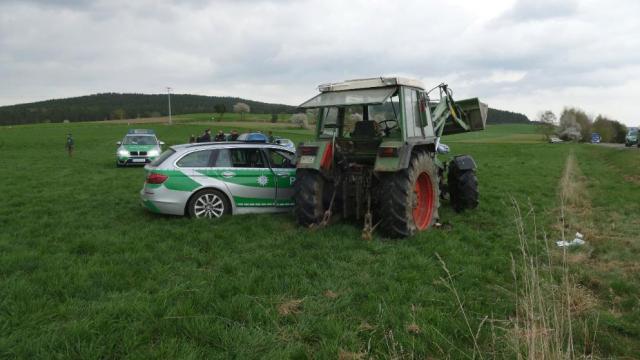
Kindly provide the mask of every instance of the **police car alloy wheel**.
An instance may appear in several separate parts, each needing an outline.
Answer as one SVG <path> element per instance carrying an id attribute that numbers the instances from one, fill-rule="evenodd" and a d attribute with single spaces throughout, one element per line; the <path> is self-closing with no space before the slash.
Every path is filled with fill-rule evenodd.
<path id="1" fill-rule="evenodd" d="M 224 194 L 219 191 L 211 189 L 205 189 L 195 194 L 190 200 L 188 204 L 188 211 L 190 216 L 196 218 L 207 218 L 212 219 L 221 217 L 225 214 L 229 213 L 230 206 Z"/>

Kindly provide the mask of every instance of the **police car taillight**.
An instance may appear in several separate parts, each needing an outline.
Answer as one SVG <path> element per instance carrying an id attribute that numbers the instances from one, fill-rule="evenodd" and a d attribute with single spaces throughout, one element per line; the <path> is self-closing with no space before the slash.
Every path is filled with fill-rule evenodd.
<path id="1" fill-rule="evenodd" d="M 150 184 L 161 184 L 168 179 L 168 176 L 156 173 L 152 173 L 150 174 L 149 174 L 146 180 L 147 183 Z"/>

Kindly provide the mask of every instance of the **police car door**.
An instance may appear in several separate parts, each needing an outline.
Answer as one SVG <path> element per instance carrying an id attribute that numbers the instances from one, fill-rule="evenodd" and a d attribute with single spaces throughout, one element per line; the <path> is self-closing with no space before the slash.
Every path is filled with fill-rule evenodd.
<path id="1" fill-rule="evenodd" d="M 294 206 L 294 189 L 293 187 L 295 180 L 296 169 L 294 160 L 295 156 L 293 153 L 278 149 L 268 148 L 270 149 L 265 149 L 268 155 L 270 164 L 275 176 L 276 187 L 276 193 L 275 200 L 276 206 Z"/>
<path id="2" fill-rule="evenodd" d="M 237 207 L 271 207 L 274 205 L 276 189 L 275 178 L 262 151 L 258 148 L 243 147 L 241 148 L 230 148 L 231 159 L 233 166 L 233 177 L 227 180 L 227 185 L 232 194 Z"/>

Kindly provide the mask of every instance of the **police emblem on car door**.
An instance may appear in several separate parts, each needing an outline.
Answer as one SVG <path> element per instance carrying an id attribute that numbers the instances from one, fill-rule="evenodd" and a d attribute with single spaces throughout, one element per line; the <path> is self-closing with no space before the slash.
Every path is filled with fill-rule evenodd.
<path id="1" fill-rule="evenodd" d="M 238 207 L 255 207 L 274 206 L 276 191 L 276 183 L 275 176 L 269 166 L 266 158 L 260 148 L 233 148 L 228 150 L 230 151 L 232 167 L 226 169 L 221 173 Z"/>

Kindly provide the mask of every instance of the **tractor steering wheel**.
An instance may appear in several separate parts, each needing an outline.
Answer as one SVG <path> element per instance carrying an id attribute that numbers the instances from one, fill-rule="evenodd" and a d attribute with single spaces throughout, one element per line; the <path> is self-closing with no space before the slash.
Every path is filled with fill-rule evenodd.
<path id="1" fill-rule="evenodd" d="M 388 120 L 384 120 L 377 123 L 380 125 L 380 124 L 384 124 L 384 128 L 383 131 L 385 134 L 385 136 L 388 136 L 392 130 L 398 127 L 398 123 L 397 120 L 393 119 L 386 119 Z M 390 126 L 389 123 L 394 123 L 394 124 Z"/>

